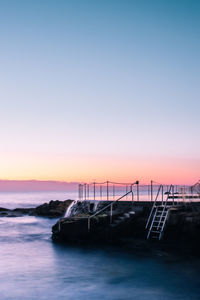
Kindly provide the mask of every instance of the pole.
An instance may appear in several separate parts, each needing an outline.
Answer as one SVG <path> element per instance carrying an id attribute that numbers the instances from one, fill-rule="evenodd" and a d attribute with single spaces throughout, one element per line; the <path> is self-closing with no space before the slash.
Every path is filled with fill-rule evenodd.
<path id="1" fill-rule="evenodd" d="M 153 181 L 151 179 L 151 203 L 153 200 Z"/>
<path id="2" fill-rule="evenodd" d="M 113 209 L 113 205 L 111 205 L 110 208 L 110 224 L 112 224 L 112 219 Z"/>
<path id="3" fill-rule="evenodd" d="M 80 200 L 82 200 L 82 190 L 83 186 L 84 185 L 80 184 Z"/>
<path id="4" fill-rule="evenodd" d="M 80 185 L 79 183 L 78 190 L 78 195 L 80 201 Z"/>
<path id="5" fill-rule="evenodd" d="M 172 186 L 172 192 L 173 204 L 174 206 L 174 186 Z"/>
<path id="6" fill-rule="evenodd" d="M 87 186 L 87 195 L 89 201 L 89 183 Z"/>
<path id="7" fill-rule="evenodd" d="M 131 185 L 131 191 L 132 201 L 132 205 L 134 201 L 133 187 L 133 185 Z"/>
<path id="8" fill-rule="evenodd" d="M 85 202 L 86 200 L 86 194 L 87 188 L 87 184 L 85 184 L 85 190 L 84 188 L 85 196 Z"/>
<path id="9" fill-rule="evenodd" d="M 139 201 L 139 180 L 137 183 L 137 201 Z"/>
<path id="10" fill-rule="evenodd" d="M 108 187 L 109 182 L 107 180 L 107 202 L 109 199 L 109 185 Z"/>
<path id="11" fill-rule="evenodd" d="M 95 181 L 94 183 L 94 201 L 95 199 Z"/>

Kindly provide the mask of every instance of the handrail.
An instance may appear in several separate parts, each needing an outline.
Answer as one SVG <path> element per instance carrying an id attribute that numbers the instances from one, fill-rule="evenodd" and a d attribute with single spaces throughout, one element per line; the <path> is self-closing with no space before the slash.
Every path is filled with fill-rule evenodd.
<path id="1" fill-rule="evenodd" d="M 166 200 L 161 214 L 160 220 L 158 224 L 158 228 L 159 227 L 164 214 L 167 204 L 169 197 L 169 193 L 170 195 L 171 190 L 173 187 L 173 185 L 170 185 L 170 186 Z M 167 214 L 165 215 L 168 215 L 168 211 L 167 209 Z M 165 220 L 166 222 L 166 218 L 165 216 Z M 164 229 L 164 226 L 163 227 Z"/>
<path id="2" fill-rule="evenodd" d="M 81 185 L 85 185 L 86 184 L 91 185 L 95 183 L 95 184 L 100 185 L 106 184 L 109 183 L 113 184 L 126 185 L 131 185 L 134 183 L 128 182 L 130 183 L 124 183 L 109 181 L 105 181 L 103 182 L 97 182 L 83 183 L 79 184 Z M 135 184 L 139 183 L 137 180 L 134 184 Z"/>
<path id="3" fill-rule="evenodd" d="M 146 230 L 148 226 L 152 215 L 154 209 L 159 195 L 160 193 L 160 191 L 162 187 L 162 185 L 160 185 L 158 191 L 157 192 L 156 199 L 155 197 L 154 203 L 151 210 L 149 217 L 147 221 L 145 229 L 146 227 Z"/>
<path id="4" fill-rule="evenodd" d="M 108 208 L 111 207 L 111 212 L 112 210 L 112 208 L 113 204 L 114 204 L 119 201 L 123 198 L 130 194 L 131 193 L 133 193 L 133 185 L 138 184 L 138 181 L 135 181 L 137 182 L 131 184 L 130 186 L 131 190 L 123 195 L 117 199 L 113 201 L 98 211 L 92 215 L 88 217 L 88 231 L 90 231 L 90 220 L 97 215 Z"/>
<path id="5" fill-rule="evenodd" d="M 151 218 L 155 207 L 156 205 L 157 200 L 160 193 L 160 191 L 161 189 L 163 194 L 162 186 L 163 188 L 163 185 L 160 185 L 155 199 L 154 202 L 154 203 L 151 210 L 149 217 L 147 221 L 146 226 L 145 228 L 147 229 Z M 170 185 L 169 189 L 167 193 L 167 197 L 165 201 L 164 202 L 164 209 L 165 209 L 169 198 L 170 192 L 171 194 L 171 190 L 173 186 L 174 185 Z"/>

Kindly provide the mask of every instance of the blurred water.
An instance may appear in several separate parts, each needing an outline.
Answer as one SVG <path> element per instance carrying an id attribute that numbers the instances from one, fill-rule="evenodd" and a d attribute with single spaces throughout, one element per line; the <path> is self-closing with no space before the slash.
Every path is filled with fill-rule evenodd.
<path id="1" fill-rule="evenodd" d="M 115 300 L 130 300 L 134 299 L 141 300 L 172 300 L 176 299 L 187 300 L 199 299 L 200 289 L 200 279 L 199 275 L 200 265 L 200 261 L 196 259 L 187 260 L 180 258 L 156 256 L 152 258 L 149 254 L 136 253 L 110 247 L 73 247 L 65 245 L 54 244 L 51 239 L 51 227 L 57 220 L 53 219 L 29 216 L 16 218 L 0 218 L 0 299 L 3 300 L 34 300 L 38 299 L 43 300 L 65 300 L 94 299 Z M 12 205 L 9 202 L 7 206 Z M 42 198 L 47 196 L 41 195 Z"/>
<path id="2" fill-rule="evenodd" d="M 73 192 L 53 192 L 49 191 L 51 192 L 0 192 L 0 207 L 2 207 L 11 209 L 18 208 L 35 207 L 46 202 L 48 202 L 51 200 L 62 200 L 73 199 L 71 200 L 77 199 L 77 192 L 71 191 Z"/>

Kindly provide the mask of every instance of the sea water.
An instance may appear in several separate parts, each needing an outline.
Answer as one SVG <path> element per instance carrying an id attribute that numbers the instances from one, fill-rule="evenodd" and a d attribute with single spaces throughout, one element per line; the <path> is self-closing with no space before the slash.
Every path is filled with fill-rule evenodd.
<path id="1" fill-rule="evenodd" d="M 14 299 L 21 300 L 37 299 L 42 300 L 77 300 L 81 299 L 88 300 L 102 299 L 107 300 L 172 300 L 176 299 L 187 300 L 200 299 L 200 261 L 196 258 L 186 258 L 158 253 L 154 255 L 147 252 L 133 251 L 128 251 L 122 248 L 101 246 L 95 247 L 63 245 L 51 242 L 51 226 L 56 223 L 57 219 L 53 219 L 30 216 L 22 217 L 0 217 L 0 300 L 10 300 Z M 52 193 L 47 195 L 43 193 L 36 195 L 25 193 L 24 198 L 19 194 L 8 194 L 0 197 L 0 199 L 6 199 L 6 207 L 23 207 L 39 205 L 40 201 L 44 202 L 55 198 Z M 64 195 L 63 199 L 71 198 L 72 195 Z M 56 199 L 60 195 L 54 195 Z"/>

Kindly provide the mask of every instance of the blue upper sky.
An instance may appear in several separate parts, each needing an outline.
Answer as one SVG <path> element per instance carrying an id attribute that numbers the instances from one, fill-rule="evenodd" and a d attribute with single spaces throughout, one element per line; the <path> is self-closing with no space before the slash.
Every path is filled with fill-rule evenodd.
<path id="1" fill-rule="evenodd" d="M 0 111 L 1 163 L 5 164 L 0 178 L 18 178 L 14 172 L 6 173 L 6 165 L 10 159 L 8 153 L 12 156 L 21 153 L 30 156 L 26 163 L 34 157 L 37 165 L 37 155 L 49 155 L 49 165 L 53 161 L 61 166 L 67 164 L 67 157 L 75 161 L 79 156 L 79 163 L 87 157 L 94 157 L 92 161 L 88 162 L 88 167 L 102 157 L 115 158 L 114 164 L 128 157 L 132 162 L 153 161 L 157 164 L 161 161 L 172 162 L 180 159 L 180 165 L 176 172 L 183 170 L 197 176 L 200 165 L 199 155 L 200 147 L 199 131 L 200 89 L 200 1 L 187 0 L 161 1 L 125 1 L 94 1 L 63 1 L 39 0 L 20 1 L 0 0 L 0 81 L 1 107 Z M 48 178 L 43 170 L 38 166 L 41 178 Z M 26 167 L 21 172 L 21 177 L 28 178 Z M 55 158 L 58 154 L 63 154 L 63 162 Z M 130 169 L 124 176 L 130 177 Z M 83 175 L 74 179 L 83 179 Z M 190 164 L 192 169 L 188 170 Z"/>

